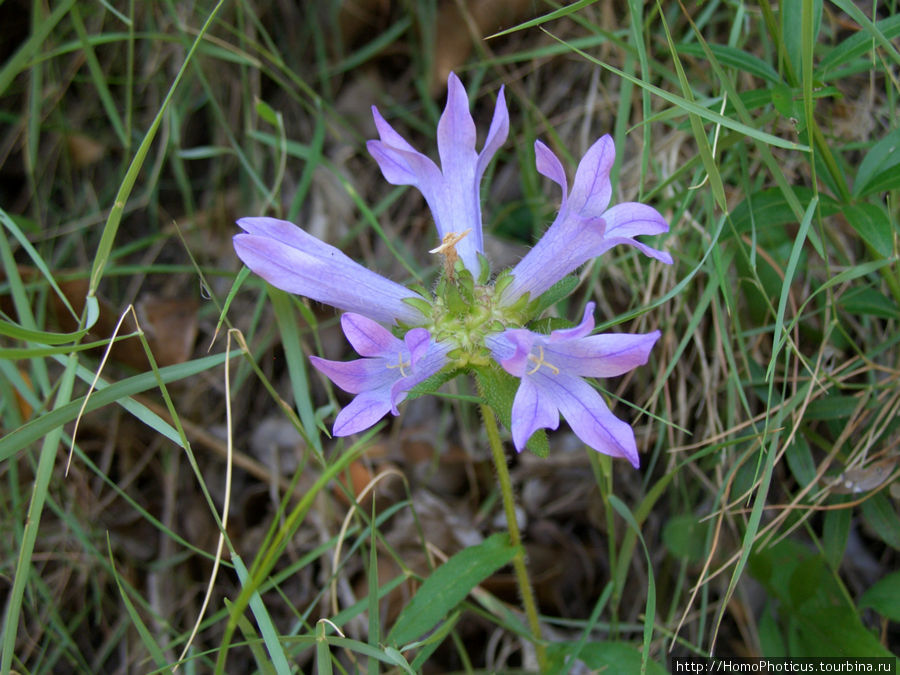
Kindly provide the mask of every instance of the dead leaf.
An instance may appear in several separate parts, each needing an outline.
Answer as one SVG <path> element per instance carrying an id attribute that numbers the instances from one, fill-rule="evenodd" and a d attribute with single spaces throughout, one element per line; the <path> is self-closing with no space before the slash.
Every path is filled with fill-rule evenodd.
<path id="1" fill-rule="evenodd" d="M 107 152 L 106 146 L 84 134 L 76 133 L 66 137 L 66 142 L 70 158 L 76 168 L 83 168 L 94 164 L 100 160 Z"/>
<path id="2" fill-rule="evenodd" d="M 30 419 L 33 412 L 33 408 L 25 399 L 21 394 L 18 389 L 14 390 L 14 391 L 17 404 L 20 414 L 22 420 L 26 420 Z M 30 376 L 23 368 L 19 368 L 19 373 L 28 388 L 33 391 L 32 382 Z"/>
<path id="3" fill-rule="evenodd" d="M 195 301 L 179 299 L 161 300 L 148 295 L 137 303 L 136 311 L 157 365 L 161 367 L 183 362 L 190 357 L 197 330 L 196 313 L 197 305 Z M 136 337 L 117 341 L 113 346 L 110 353 L 112 359 L 140 371 L 148 370 L 150 365 L 140 341 Z M 112 336 L 122 313 L 102 297 L 98 297 L 99 316 L 88 337 L 93 340 L 107 339 Z M 60 282 L 59 287 L 77 315 L 83 313 L 89 286 L 87 278 Z M 71 332 L 77 330 L 78 324 L 61 299 L 54 295 L 52 301 L 52 309 L 56 320 L 62 330 Z M 120 336 L 136 331 L 133 316 L 127 315 L 119 331 Z"/>
<path id="4" fill-rule="evenodd" d="M 454 0 L 445 0 L 440 6 L 436 24 L 436 41 L 432 75 L 434 86 L 443 90 L 450 72 L 459 69 L 470 55 L 474 44 L 470 26 L 475 30 L 480 38 L 499 32 L 518 23 L 522 19 L 530 17 L 533 10 L 533 3 L 528 0 L 469 0 L 465 3 Z"/>
<path id="5" fill-rule="evenodd" d="M 831 492 L 838 494 L 857 494 L 875 489 L 882 485 L 892 474 L 898 462 L 898 457 L 894 456 L 867 465 L 863 467 L 849 469 L 845 471 L 836 478 L 832 479 Z"/>

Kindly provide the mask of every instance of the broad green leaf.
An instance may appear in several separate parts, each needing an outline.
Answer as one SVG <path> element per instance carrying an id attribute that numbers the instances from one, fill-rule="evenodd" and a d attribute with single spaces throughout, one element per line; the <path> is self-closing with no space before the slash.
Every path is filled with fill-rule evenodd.
<path id="1" fill-rule="evenodd" d="M 810 608 L 800 613 L 795 619 L 800 638 L 798 647 L 803 651 L 790 656 L 810 657 L 821 656 L 844 657 L 891 657 L 892 655 L 862 623 L 858 614 L 853 608 L 846 606 L 832 606 Z"/>
<path id="2" fill-rule="evenodd" d="M 799 0 L 795 0 L 791 2 L 784 2 L 780 4 L 781 12 L 782 36 L 787 57 L 790 62 L 793 73 L 799 83 L 802 67 L 802 14 L 805 9 L 804 3 Z M 823 8 L 821 0 L 817 0 L 813 3 L 813 38 L 818 34 L 821 21 Z"/>
<path id="3" fill-rule="evenodd" d="M 860 59 L 859 69 L 868 70 L 872 68 L 871 53 L 873 45 L 873 37 L 865 31 L 857 31 L 838 45 L 829 51 L 818 64 L 817 75 L 821 80 L 828 80 L 838 75 L 837 70 L 855 60 Z M 874 23 L 874 28 L 882 34 L 886 39 L 891 40 L 900 35 L 900 14 L 896 14 Z"/>
<path id="4" fill-rule="evenodd" d="M 731 218 L 736 233 L 741 234 L 752 229 L 759 233 L 771 230 L 781 230 L 783 225 L 798 222 L 797 217 L 778 188 L 772 188 L 754 193 L 749 196 L 732 211 Z M 828 217 L 843 210 L 843 206 L 833 198 L 821 193 L 819 197 L 818 212 L 823 217 Z M 792 191 L 800 203 L 809 203 L 814 195 L 810 188 L 802 187 L 794 187 Z M 725 233 L 723 238 L 731 235 Z"/>
<path id="5" fill-rule="evenodd" d="M 848 540 L 853 510 L 848 508 L 830 510 L 825 513 L 823 522 L 822 547 L 825 557 L 832 569 L 837 569 L 843 560 Z"/>
<path id="6" fill-rule="evenodd" d="M 859 165 L 853 187 L 853 195 L 857 197 L 863 197 L 873 193 L 894 189 L 900 186 L 900 132 L 899 128 L 889 133 L 871 147 Z"/>
<path id="7" fill-rule="evenodd" d="M 663 543 L 672 555 L 679 558 L 694 562 L 702 560 L 706 557 L 706 539 L 709 528 L 709 521 L 702 522 L 695 516 L 691 514 L 683 514 L 671 517 L 665 524 L 662 534 Z"/>
<path id="8" fill-rule="evenodd" d="M 896 622 L 900 622 L 900 571 L 895 571 L 885 576 L 865 591 L 859 601 L 859 608 L 872 608 L 880 614 Z"/>
<path id="9" fill-rule="evenodd" d="M 578 652 L 577 659 L 593 672 L 599 672 L 605 675 L 633 675 L 641 672 L 641 651 L 629 643 L 608 641 L 610 642 L 589 642 L 584 644 Z M 570 672 L 572 663 L 567 664 L 565 660 L 577 645 L 577 643 L 554 643 L 548 649 L 551 672 Z M 664 675 L 668 671 L 656 661 L 647 661 L 646 673 L 650 675 Z"/>
<path id="10" fill-rule="evenodd" d="M 862 503 L 862 514 L 875 533 L 887 544 L 895 549 L 900 550 L 900 520 L 896 509 L 888 498 L 882 493 L 877 493 Z"/>
<path id="11" fill-rule="evenodd" d="M 846 396 L 834 394 L 830 394 L 810 402 L 803 419 L 812 420 L 837 420 L 848 418 L 854 411 L 860 402 L 856 396 Z"/>
<path id="12" fill-rule="evenodd" d="M 786 451 L 786 459 L 791 472 L 799 485 L 805 487 L 815 480 L 816 470 L 816 464 L 813 458 L 807 441 L 801 436 L 797 436 Z"/>
<path id="13" fill-rule="evenodd" d="M 751 556 L 749 568 L 752 575 L 778 600 L 778 618 L 784 633 L 788 635 L 789 657 L 830 656 L 849 657 L 864 656 L 887 657 L 892 656 L 863 625 L 855 608 L 850 604 L 833 571 L 828 568 L 824 557 L 791 540 L 784 540 Z"/>
<path id="14" fill-rule="evenodd" d="M 777 111 L 782 117 L 802 119 L 802 105 L 795 95 L 797 90 L 783 83 L 781 83 L 771 88 L 771 101 Z"/>
<path id="15" fill-rule="evenodd" d="M 866 315 L 889 319 L 895 319 L 900 318 L 900 310 L 894 301 L 875 288 L 868 287 L 849 291 L 839 298 L 839 306 L 849 313 L 860 316 Z"/>
<path id="16" fill-rule="evenodd" d="M 408 391 L 406 396 L 406 400 L 412 400 L 421 396 L 434 394 L 441 386 L 464 372 L 459 369 L 445 369 L 428 378 Z"/>
<path id="17" fill-rule="evenodd" d="M 519 379 L 507 373 L 496 365 L 475 368 L 476 377 L 487 403 L 494 411 L 502 423 L 507 429 L 511 429 L 511 416 L 513 402 L 520 383 Z M 534 433 L 527 443 L 527 448 L 539 457 L 547 457 L 549 453 L 549 445 L 545 431 L 541 429 Z"/>
<path id="18" fill-rule="evenodd" d="M 572 293 L 577 286 L 579 281 L 578 277 L 574 275 L 569 275 L 557 282 L 538 298 L 534 305 L 532 316 L 538 316 L 544 311 Z"/>
<path id="19" fill-rule="evenodd" d="M 768 63 L 756 56 L 740 49 L 726 45 L 716 44 L 708 44 L 708 47 L 722 65 L 731 67 L 755 76 L 772 84 L 780 83 L 781 79 L 776 70 Z M 704 58 L 705 53 L 701 45 L 692 42 L 688 43 L 681 42 L 677 46 L 678 53 Z"/>
<path id="20" fill-rule="evenodd" d="M 758 629 L 761 651 L 768 657 L 787 657 L 787 649 L 782 628 L 778 624 L 775 615 L 774 603 L 770 600 L 765 607 L 761 616 L 758 621 Z"/>
<path id="21" fill-rule="evenodd" d="M 279 113 L 274 110 L 268 103 L 261 99 L 257 99 L 255 105 L 256 113 L 266 122 L 272 126 L 279 127 L 281 126 L 279 122 Z"/>
<path id="22" fill-rule="evenodd" d="M 510 544 L 507 533 L 498 533 L 486 539 L 480 544 L 469 547 L 452 556 L 448 561 L 436 569 L 423 583 L 410 602 L 401 613 L 387 637 L 387 643 L 399 647 L 415 640 L 432 629 L 451 611 L 460 604 L 475 587 L 500 568 L 509 563 L 518 551 Z"/>
<path id="23" fill-rule="evenodd" d="M 894 230 L 889 217 L 882 207 L 874 204 L 864 203 L 849 205 L 844 208 L 844 213 L 848 222 L 866 243 L 882 257 L 886 258 L 892 256 Z M 900 168 L 896 171 L 900 175 Z"/>

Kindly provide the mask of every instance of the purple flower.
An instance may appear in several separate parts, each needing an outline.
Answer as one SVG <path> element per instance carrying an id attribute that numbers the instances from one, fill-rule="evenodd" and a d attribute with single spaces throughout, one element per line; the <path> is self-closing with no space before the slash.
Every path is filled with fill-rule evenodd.
<path id="1" fill-rule="evenodd" d="M 604 334 L 592 335 L 594 303 L 590 302 L 586 307 L 582 323 L 574 328 L 552 331 L 550 335 L 537 334 L 526 329 L 511 329 L 488 337 L 486 341 L 496 361 L 509 373 L 522 379 L 511 408 L 511 431 L 516 450 L 521 451 L 535 431 L 541 428 L 557 429 L 561 413 L 574 432 L 584 443 L 605 454 L 628 459 L 636 469 L 640 465 L 633 429 L 612 414 L 600 394 L 583 377 L 615 377 L 646 363 L 651 349 L 660 336 L 659 331 L 643 334 Z"/>
<path id="2" fill-rule="evenodd" d="M 386 324 L 392 324 L 399 320 L 409 324 L 423 323 L 423 314 L 405 300 L 409 298 L 424 300 L 420 295 L 358 264 L 336 248 L 325 243 L 289 222 L 267 217 L 240 218 L 236 223 L 247 232 L 233 237 L 233 244 L 238 257 L 254 272 L 277 288 L 304 296 L 346 311 L 355 312 Z"/>
<path id="3" fill-rule="evenodd" d="M 451 72 L 448 79 L 448 99 L 437 128 L 437 140 L 441 168 L 413 147 L 387 123 L 374 106 L 372 110 L 380 140 L 369 140 L 367 146 L 388 182 L 395 185 L 411 185 L 419 189 L 431 210 L 441 241 L 450 233 L 471 232 L 456 244 L 456 251 L 467 269 L 477 277 L 479 268 L 478 253 L 483 253 L 482 228 L 479 185 L 487 165 L 508 134 L 509 121 L 502 86 L 500 90 L 491 124 L 481 153 L 475 151 L 476 133 L 474 121 L 469 111 L 467 93 L 458 77 Z"/>
<path id="4" fill-rule="evenodd" d="M 369 428 L 389 411 L 398 415 L 397 405 L 404 400 L 408 391 L 444 367 L 448 363 L 447 355 L 450 345 L 434 342 L 425 328 L 412 328 L 401 341 L 379 324 L 359 314 L 345 313 L 341 318 L 342 329 L 354 348 L 364 358 L 347 362 L 333 361 L 311 355 L 312 364 L 343 390 L 356 395 L 352 402 L 341 410 L 335 421 L 333 432 L 335 436 L 346 436 Z"/>
<path id="5" fill-rule="evenodd" d="M 551 150 L 539 140 L 535 142 L 536 165 L 538 171 L 562 187 L 562 200 L 559 212 L 554 222 L 537 243 L 512 270 L 513 279 L 503 294 L 504 302 L 512 302 L 527 292 L 534 300 L 558 281 L 584 263 L 618 244 L 627 244 L 637 248 L 647 255 L 671 265 L 672 259 L 669 254 L 649 247 L 633 238 L 638 235 L 652 235 L 668 231 L 668 224 L 653 207 L 634 202 L 622 203 L 607 209 L 612 191 L 609 174 L 615 158 L 615 149 L 611 136 L 605 135 L 592 145 L 579 163 L 571 193 L 567 193 L 567 178 L 561 162 Z"/>

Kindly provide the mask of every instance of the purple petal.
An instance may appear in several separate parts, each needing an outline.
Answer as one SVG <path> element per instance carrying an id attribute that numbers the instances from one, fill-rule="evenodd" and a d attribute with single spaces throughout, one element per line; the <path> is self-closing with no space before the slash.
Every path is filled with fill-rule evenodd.
<path id="1" fill-rule="evenodd" d="M 586 216 L 598 216 L 603 213 L 608 205 L 612 191 L 609 174 L 615 159 L 615 148 L 612 138 L 608 135 L 604 135 L 589 148 L 580 162 L 577 169 L 572 190 L 569 199 L 572 209 Z"/>
<path id="2" fill-rule="evenodd" d="M 333 429 L 333 435 L 342 437 L 363 431 L 377 423 L 382 417 L 390 411 L 390 407 L 388 388 L 384 388 L 359 394 L 337 415 Z"/>
<path id="3" fill-rule="evenodd" d="M 635 202 L 626 202 L 611 207 L 603 214 L 603 218 L 606 223 L 606 235 L 612 237 L 633 237 L 639 235 L 653 235 L 668 232 L 669 228 L 667 223 L 657 210 L 650 206 Z"/>
<path id="4" fill-rule="evenodd" d="M 488 164 L 498 149 L 505 141 L 508 135 L 509 121 L 503 86 L 501 86 L 490 127 L 482 149 L 477 159 L 475 172 L 476 180 L 480 182 Z"/>
<path id="5" fill-rule="evenodd" d="M 359 265 L 336 248 L 317 239 L 291 223 L 271 218 L 242 218 L 237 223 L 248 233 L 236 235 L 232 241 L 238 257 L 254 272 L 277 288 L 304 296 L 346 311 L 355 312 L 386 324 L 391 324 L 398 320 L 413 324 L 421 322 L 423 318 L 419 311 L 404 301 L 405 298 L 421 298 L 418 294 Z"/>
<path id="6" fill-rule="evenodd" d="M 387 387 L 397 376 L 387 367 L 384 359 L 364 358 L 345 362 L 325 359 L 315 356 L 310 356 L 310 360 L 314 367 L 329 378 L 336 385 L 348 393 L 357 394 L 364 391 Z"/>
<path id="7" fill-rule="evenodd" d="M 486 344 L 491 351 L 495 361 L 499 364 L 509 373 L 517 377 L 522 377 L 530 369 L 529 356 L 536 340 L 545 340 L 546 336 L 541 336 L 526 329 L 508 329 L 499 335 L 486 337 Z"/>
<path id="8" fill-rule="evenodd" d="M 618 245 L 629 245 L 637 249 L 647 256 L 661 261 L 666 264 L 673 264 L 672 256 L 667 252 L 652 248 L 641 242 L 631 238 L 619 237 L 612 237 L 607 239 L 598 255 L 603 252 Z"/>
<path id="9" fill-rule="evenodd" d="M 603 334 L 586 337 L 579 340 L 548 345 L 546 349 L 545 360 L 570 375 L 597 377 L 614 377 L 630 371 L 639 366 L 647 363 L 650 351 L 660 336 L 659 330 L 644 334 Z"/>
<path id="10" fill-rule="evenodd" d="M 437 127 L 437 141 L 442 171 L 445 175 L 468 171 L 474 168 L 476 157 L 475 147 L 476 137 L 475 125 L 470 113 L 466 90 L 457 76 L 451 72 L 448 78 L 448 92 L 446 105 Z"/>
<path id="11" fill-rule="evenodd" d="M 376 161 L 385 179 L 393 185 L 411 185 L 417 187 L 440 180 L 440 171 L 435 163 L 428 157 L 414 150 L 403 148 L 398 148 L 377 140 L 369 140 L 367 144 L 367 149 Z"/>
<path id="12" fill-rule="evenodd" d="M 414 328 L 407 332 L 404 338 L 405 346 L 410 355 L 410 363 L 412 368 L 415 368 L 417 364 L 426 353 L 429 347 L 431 336 L 428 330 L 421 328 Z"/>
<path id="13" fill-rule="evenodd" d="M 542 387 L 530 377 L 524 377 L 516 393 L 513 403 L 511 414 L 511 429 L 513 441 L 517 451 L 521 452 L 526 446 L 529 439 L 534 432 L 541 428 L 557 429 L 559 424 L 559 414 L 555 402 L 547 389 Z"/>
<path id="14" fill-rule="evenodd" d="M 589 335 L 595 326 L 593 315 L 595 307 L 595 302 L 587 302 L 581 323 L 573 328 L 552 331 L 548 341 L 550 345 L 561 341 L 578 340 Z"/>
<path id="15" fill-rule="evenodd" d="M 437 142 L 441 165 L 440 169 L 424 155 L 418 152 L 389 125 L 373 107 L 373 114 L 380 139 L 369 141 L 367 146 L 388 181 L 398 185 L 412 185 L 418 188 L 426 200 L 435 222 L 440 240 L 450 233 L 471 232 L 456 244 L 456 251 L 466 267 L 476 275 L 480 268 L 478 254 L 483 252 L 483 243 L 479 183 L 488 163 L 508 134 L 508 118 L 503 91 L 501 90 L 484 147 L 479 155 L 475 150 L 476 130 L 469 108 L 466 91 L 458 77 L 451 72 L 448 79 L 448 99 L 437 128 Z"/>
<path id="16" fill-rule="evenodd" d="M 371 108 L 374 120 L 381 142 L 389 146 L 412 153 L 417 153 L 416 149 L 410 144 L 398 133 L 393 128 L 383 117 L 374 104 Z"/>
<path id="17" fill-rule="evenodd" d="M 562 203 L 566 203 L 568 190 L 565 170 L 559 159 L 551 149 L 538 139 L 534 145 L 535 156 L 536 160 L 536 167 L 539 173 L 552 180 L 560 186 L 563 192 Z"/>
<path id="18" fill-rule="evenodd" d="M 403 346 L 401 341 L 392 335 L 389 331 L 379 324 L 361 315 L 349 312 L 342 315 L 341 320 L 343 332 L 357 353 L 365 357 L 383 357 L 388 358 L 399 351 Z"/>
<path id="19" fill-rule="evenodd" d="M 561 279 L 587 261 L 607 250 L 604 234 L 605 223 L 602 218 L 581 219 L 564 205 L 556 220 L 535 245 L 512 270 L 513 280 L 503 293 L 504 302 L 513 302 L 527 292 L 533 301 Z"/>
<path id="20" fill-rule="evenodd" d="M 554 390 L 552 399 L 575 434 L 587 445 L 600 452 L 615 457 L 627 458 L 635 468 L 639 468 L 639 459 L 633 429 L 626 423 L 611 413 L 600 394 L 581 378 L 572 376 L 562 376 L 555 378 L 559 386 Z"/>
<path id="21" fill-rule="evenodd" d="M 404 400 L 408 391 L 438 372 L 448 363 L 447 353 L 450 349 L 450 345 L 446 343 L 439 343 L 431 342 L 429 337 L 430 342 L 426 343 L 427 351 L 424 355 L 415 360 L 411 360 L 411 370 L 409 374 L 399 379 L 391 386 L 389 400 L 393 414 L 398 414 L 397 405 Z"/>

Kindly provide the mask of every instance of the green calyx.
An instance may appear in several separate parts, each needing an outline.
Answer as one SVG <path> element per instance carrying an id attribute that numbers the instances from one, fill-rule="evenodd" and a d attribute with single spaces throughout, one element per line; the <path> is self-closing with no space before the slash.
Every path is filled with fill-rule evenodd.
<path id="1" fill-rule="evenodd" d="M 512 303 L 502 303 L 502 292 L 511 278 L 507 271 L 500 275 L 494 283 L 488 283 L 489 273 L 482 269 L 477 283 L 469 270 L 458 261 L 451 274 L 443 274 L 436 287 L 434 299 L 431 306 L 430 321 L 425 326 L 437 341 L 447 341 L 457 346 L 448 354 L 455 362 L 456 367 L 487 365 L 490 361 L 490 354 L 485 345 L 485 339 L 488 335 L 501 332 L 508 328 L 522 327 L 528 319 L 529 302 L 527 298 L 521 298 Z"/>
<path id="2" fill-rule="evenodd" d="M 458 258 L 451 269 L 446 266 L 432 294 L 420 287 L 413 288 L 419 297 L 404 299 L 407 303 L 419 310 L 426 319 L 417 326 L 426 328 L 435 340 L 453 345 L 448 354 L 456 370 L 470 366 L 483 367 L 491 363 L 491 354 L 485 344 L 485 338 L 490 335 L 500 333 L 507 329 L 524 327 L 548 308 L 572 292 L 578 283 L 577 276 L 565 277 L 539 297 L 532 300 L 527 293 L 511 302 L 503 296 L 513 279 L 510 269 L 504 270 L 491 281 L 488 260 L 479 254 L 480 268 L 477 280 Z M 399 338 L 413 327 L 402 324 L 394 331 Z M 547 325 L 544 332 L 548 332 L 555 326 Z"/>

